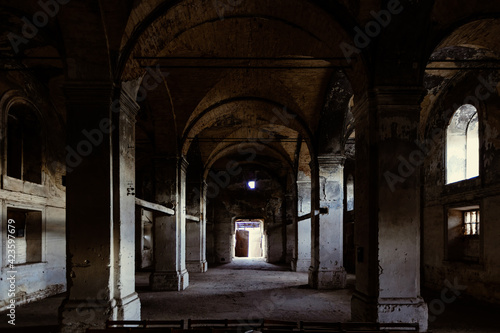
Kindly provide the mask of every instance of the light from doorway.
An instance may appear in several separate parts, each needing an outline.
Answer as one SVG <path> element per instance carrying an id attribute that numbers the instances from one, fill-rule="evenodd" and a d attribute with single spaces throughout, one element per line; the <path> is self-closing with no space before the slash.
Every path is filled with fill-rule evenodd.
<path id="1" fill-rule="evenodd" d="M 235 257 L 260 258 L 264 256 L 263 249 L 263 226 L 262 221 L 253 221 L 237 220 L 235 228 Z"/>

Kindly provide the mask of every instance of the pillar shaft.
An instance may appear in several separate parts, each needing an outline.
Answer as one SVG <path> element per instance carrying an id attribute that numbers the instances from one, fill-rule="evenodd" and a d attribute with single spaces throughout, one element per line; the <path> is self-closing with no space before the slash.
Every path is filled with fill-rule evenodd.
<path id="1" fill-rule="evenodd" d="M 201 270 L 202 272 L 206 272 L 208 268 L 208 263 L 206 259 L 206 255 L 207 233 L 206 229 L 207 219 L 207 183 L 203 181 L 202 186 L 202 194 L 200 202 L 201 215 L 200 217 L 201 231 L 201 235 L 200 248 L 201 246 L 200 255 L 201 255 L 200 262 L 203 266 Z"/>
<path id="2" fill-rule="evenodd" d="M 188 207 L 188 213 L 197 217 L 199 217 L 199 221 L 193 221 L 187 220 L 186 231 L 186 254 L 187 258 L 186 265 L 189 272 L 206 272 L 208 267 L 206 259 L 206 190 L 207 186 L 205 182 L 202 182 L 200 186 L 200 183 L 195 183 L 194 186 L 201 187 L 198 191 L 193 191 L 200 194 L 195 196 L 194 200 L 190 205 L 194 207 Z M 188 194 L 190 189 L 188 185 Z"/>
<path id="3" fill-rule="evenodd" d="M 357 248 L 357 281 L 352 303 L 352 319 L 385 322 L 418 322 L 422 332 L 427 331 L 427 307 L 420 295 L 420 217 L 419 202 L 420 194 L 418 164 L 418 149 L 416 144 L 421 92 L 419 88 L 400 88 L 384 87 L 371 92 L 359 105 L 356 128 L 356 208 L 355 241 Z"/>
<path id="4" fill-rule="evenodd" d="M 189 277 L 186 267 L 186 245 L 185 241 L 186 219 L 186 174 L 187 162 L 183 157 L 177 158 L 160 157 L 155 159 L 156 202 L 162 205 L 173 208 L 176 214 L 172 216 L 162 215 L 156 215 L 154 221 L 154 271 L 150 277 L 150 283 L 153 290 L 176 290 L 178 291 L 186 289 L 189 283 Z"/>
<path id="5" fill-rule="evenodd" d="M 66 217 L 67 271 L 68 294 L 60 308 L 59 317 L 63 332 L 83 332 L 90 327 L 103 327 L 106 320 L 131 320 L 140 319 L 140 302 L 135 292 L 134 241 L 135 200 L 134 191 L 135 174 L 134 147 L 134 131 L 135 117 L 138 107 L 123 91 L 113 91 L 111 84 L 106 82 L 100 83 L 72 82 L 65 87 L 67 98 L 68 153 L 67 158 L 67 200 Z M 119 107 L 112 112 L 111 105 L 112 99 Z"/>
<path id="6" fill-rule="evenodd" d="M 112 131 L 113 153 L 113 215 L 114 265 L 114 298 L 117 304 L 113 318 L 140 319 L 140 302 L 135 289 L 135 129 L 136 117 L 140 106 L 122 89 L 120 96 L 120 113 L 112 112 L 114 122 L 118 126 Z"/>
<path id="7" fill-rule="evenodd" d="M 292 264 L 292 269 L 298 272 L 308 272 L 311 262 L 311 220 L 310 216 L 311 210 L 311 183 L 310 178 L 304 175 L 297 182 L 297 197 L 298 202 L 297 204 L 298 216 L 295 221 L 295 243 L 294 258 Z"/>
<path id="8" fill-rule="evenodd" d="M 313 206 L 319 207 L 314 211 L 318 211 L 312 220 L 312 250 L 311 267 L 309 271 L 309 283 L 311 287 L 321 289 L 334 289 L 345 288 L 346 282 L 346 274 L 343 264 L 343 167 L 345 159 L 343 156 L 319 156 L 317 166 L 311 165 L 313 179 L 312 186 L 313 196 L 315 200 Z"/>
<path id="9" fill-rule="evenodd" d="M 293 258 L 295 258 L 296 235 L 297 217 L 298 219 L 297 201 L 296 184 L 294 181 L 293 185 L 293 189 L 288 187 L 287 192 L 285 196 L 286 204 L 285 219 L 286 217 L 286 251 L 285 262 L 291 264 L 292 271 L 294 269 L 294 262 Z"/>

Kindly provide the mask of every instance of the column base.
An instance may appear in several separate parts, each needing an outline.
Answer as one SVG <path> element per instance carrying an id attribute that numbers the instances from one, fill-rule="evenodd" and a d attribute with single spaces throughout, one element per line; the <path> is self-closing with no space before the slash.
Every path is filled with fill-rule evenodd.
<path id="1" fill-rule="evenodd" d="M 184 290 L 188 287 L 189 283 L 189 275 L 187 269 L 182 271 L 164 272 L 153 272 L 150 276 L 150 285 L 153 291 L 179 291 Z"/>
<path id="2" fill-rule="evenodd" d="M 296 271 L 296 259 L 294 258 L 293 257 L 290 263 L 290 267 L 291 271 Z"/>
<path id="3" fill-rule="evenodd" d="M 419 332 L 427 332 L 428 328 L 428 310 L 427 305 L 421 297 L 409 298 L 379 298 L 369 297 L 356 291 L 353 295 L 351 303 L 351 320 L 363 322 L 367 321 L 383 323 L 419 323 Z"/>
<path id="4" fill-rule="evenodd" d="M 293 259 L 291 265 L 293 271 L 300 272 L 308 272 L 309 270 L 310 264 L 310 260 L 302 259 Z"/>
<path id="5" fill-rule="evenodd" d="M 310 267 L 309 272 L 309 284 L 312 288 L 317 289 L 344 289 L 346 286 L 346 272 L 344 268 L 340 267 L 334 270 L 316 270 L 312 267 Z"/>
<path id="6" fill-rule="evenodd" d="M 208 268 L 208 264 L 206 260 L 202 261 L 186 261 L 186 268 L 188 271 L 189 272 L 203 272 L 201 273 L 207 272 Z"/>
<path id="7" fill-rule="evenodd" d="M 141 305 L 140 300 L 137 293 L 135 292 L 123 298 L 116 300 L 116 305 L 113 309 L 113 318 L 116 318 L 118 320 L 140 320 L 141 316 Z"/>
<path id="8" fill-rule="evenodd" d="M 140 301 L 136 292 L 122 299 L 109 301 L 101 299 L 93 300 L 89 298 L 82 300 L 64 300 L 62 304 L 59 308 L 59 323 L 61 328 L 60 333 L 85 333 L 88 328 L 104 329 L 106 320 L 141 320 L 140 309 Z"/>
<path id="9" fill-rule="evenodd" d="M 428 326 L 428 309 L 427 305 L 421 297 L 416 297 L 414 298 L 379 298 L 378 303 L 378 321 L 382 323 L 419 323 L 419 332 L 427 332 Z"/>

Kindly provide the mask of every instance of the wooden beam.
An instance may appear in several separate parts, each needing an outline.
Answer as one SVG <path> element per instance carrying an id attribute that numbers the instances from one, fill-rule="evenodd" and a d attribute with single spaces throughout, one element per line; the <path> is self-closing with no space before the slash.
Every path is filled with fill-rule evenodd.
<path id="1" fill-rule="evenodd" d="M 135 201 L 136 205 L 149 209 L 153 211 L 163 213 L 171 216 L 175 215 L 175 210 L 166 207 L 159 204 L 153 203 L 137 198 L 135 198 Z"/>
<path id="2" fill-rule="evenodd" d="M 301 221 L 311 218 L 311 213 L 309 213 L 298 217 L 298 221 Z"/>
<path id="3" fill-rule="evenodd" d="M 186 214 L 186 219 L 192 221 L 196 222 L 200 222 L 200 218 L 199 216 L 195 216 Z"/>

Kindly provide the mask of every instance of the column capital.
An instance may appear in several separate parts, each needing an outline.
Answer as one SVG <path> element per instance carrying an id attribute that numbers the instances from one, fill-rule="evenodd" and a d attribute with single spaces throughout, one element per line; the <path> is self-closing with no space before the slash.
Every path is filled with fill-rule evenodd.
<path id="1" fill-rule="evenodd" d="M 297 183 L 302 182 L 310 182 L 311 180 L 311 175 L 299 170 L 297 173 L 296 181 Z"/>
<path id="2" fill-rule="evenodd" d="M 418 122 L 420 111 L 420 104 L 425 95 L 425 89 L 421 86 L 377 86 L 368 90 L 363 94 L 359 95 L 355 100 L 352 112 L 358 122 L 368 117 L 370 112 L 377 110 L 379 115 L 391 117 L 395 116 L 399 118 L 404 117 L 408 117 L 415 118 Z"/>
<path id="3" fill-rule="evenodd" d="M 425 91 L 424 87 L 420 86 L 378 86 L 373 88 L 370 95 L 375 96 L 379 105 L 398 105 L 402 106 L 407 105 L 419 105 L 422 99 L 425 95 Z"/>
<path id="4" fill-rule="evenodd" d="M 189 164 L 186 159 L 183 155 L 178 158 L 179 164 L 179 166 L 183 172 L 186 172 L 187 168 Z"/>
<path id="5" fill-rule="evenodd" d="M 425 95 L 425 91 L 423 87 L 419 86 L 381 86 L 373 88 L 370 94 L 376 103 L 379 117 L 382 116 L 386 117 L 411 118 L 418 122 L 420 115 L 420 105 L 422 100 Z"/>
<path id="6" fill-rule="evenodd" d="M 338 166 L 343 166 L 345 162 L 346 158 L 344 155 L 325 155 L 321 156 L 317 156 L 319 167 Z"/>
<path id="7" fill-rule="evenodd" d="M 122 88 L 121 90 L 120 88 L 120 102 L 119 100 L 120 108 L 120 112 L 123 112 L 131 120 L 135 123 L 137 114 L 138 114 L 140 107 L 134 99 L 134 98 L 130 96 L 128 92 Z"/>

